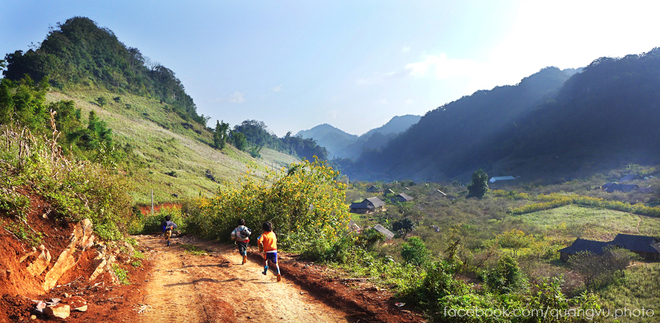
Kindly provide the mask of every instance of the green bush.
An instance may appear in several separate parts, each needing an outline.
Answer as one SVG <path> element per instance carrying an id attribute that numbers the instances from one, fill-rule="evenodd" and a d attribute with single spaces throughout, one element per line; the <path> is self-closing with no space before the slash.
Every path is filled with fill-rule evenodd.
<path id="1" fill-rule="evenodd" d="M 512 256 L 505 254 L 498 260 L 496 268 L 486 272 L 484 280 L 493 291 L 497 293 L 507 293 L 521 286 L 524 280 L 522 273 L 516 260 Z"/>
<path id="2" fill-rule="evenodd" d="M 421 266 L 427 262 L 429 257 L 429 253 L 420 237 L 411 237 L 407 242 L 403 244 L 402 248 L 401 255 L 405 260 L 406 262 L 417 266 Z"/>
<path id="3" fill-rule="evenodd" d="M 116 264 L 114 264 L 112 268 L 120 283 L 126 285 L 130 284 L 129 278 L 128 271 L 120 267 Z"/>
<path id="4" fill-rule="evenodd" d="M 21 212 L 30 204 L 28 198 L 15 192 L 15 186 L 29 183 L 34 192 L 41 195 L 50 203 L 55 215 L 69 221 L 76 222 L 89 217 L 94 225 L 94 230 L 102 240 L 117 240 L 123 238 L 130 213 L 130 198 L 128 194 L 129 186 L 125 179 L 99 164 L 86 161 L 79 161 L 63 155 L 60 147 L 55 140 L 34 136 L 25 128 L 17 130 L 9 126 L 1 126 L 0 131 L 0 139 L 5 163 L 0 164 L 0 169 L 5 174 L 11 174 L 10 179 L 0 177 L 3 189 L 0 195 L 0 206 L 5 207 L 11 205 Z"/>

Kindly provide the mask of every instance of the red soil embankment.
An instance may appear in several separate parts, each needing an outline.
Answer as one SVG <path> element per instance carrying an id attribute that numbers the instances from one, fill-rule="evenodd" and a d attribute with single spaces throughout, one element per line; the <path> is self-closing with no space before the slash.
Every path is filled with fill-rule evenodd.
<path id="1" fill-rule="evenodd" d="M 159 211 L 163 208 L 175 208 L 179 209 L 181 208 L 181 204 L 169 202 L 165 202 L 167 203 L 157 204 L 159 205 L 154 205 L 154 213 L 160 212 Z M 143 206 L 139 206 L 140 210 L 143 215 L 147 215 L 151 214 L 151 206 L 149 205 L 145 205 Z"/>

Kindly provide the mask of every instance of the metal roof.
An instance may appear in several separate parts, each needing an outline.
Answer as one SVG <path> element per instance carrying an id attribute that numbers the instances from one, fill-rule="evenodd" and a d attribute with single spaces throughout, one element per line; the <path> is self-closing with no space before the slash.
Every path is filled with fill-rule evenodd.
<path id="1" fill-rule="evenodd" d="M 598 255 L 603 254 L 603 249 L 608 246 L 609 246 L 609 242 L 596 241 L 577 238 L 571 246 L 558 250 L 561 252 L 571 254 L 576 254 L 582 251 L 588 251 Z"/>

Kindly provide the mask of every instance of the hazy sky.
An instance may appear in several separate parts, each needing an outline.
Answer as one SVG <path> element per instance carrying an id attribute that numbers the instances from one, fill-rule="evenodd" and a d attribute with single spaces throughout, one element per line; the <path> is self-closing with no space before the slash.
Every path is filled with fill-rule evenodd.
<path id="1" fill-rule="evenodd" d="M 602 56 L 618 57 L 645 52 L 660 45 L 660 1 L 562 1 L 440 1 L 336 1 L 188 1 L 0 0 L 0 55 L 23 49 L 44 40 L 50 27 L 75 16 L 84 16 L 113 31 L 126 46 L 139 48 L 142 54 L 174 71 L 196 103 L 198 113 L 211 117 L 210 127 L 219 119 L 234 125 L 248 119 L 262 120 L 279 136 L 325 123 L 358 135 L 383 124 L 396 115 L 415 114 L 419 115 L 477 90 L 518 83 L 521 79 L 547 66 L 566 68 L 581 67 Z"/>

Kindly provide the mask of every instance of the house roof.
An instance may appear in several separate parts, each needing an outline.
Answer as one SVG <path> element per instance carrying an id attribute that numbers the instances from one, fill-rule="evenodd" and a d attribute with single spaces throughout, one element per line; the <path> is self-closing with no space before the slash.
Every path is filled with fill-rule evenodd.
<path id="1" fill-rule="evenodd" d="M 571 246 L 558 250 L 561 252 L 571 254 L 576 254 L 582 251 L 588 251 L 599 255 L 603 253 L 603 249 L 609 245 L 609 242 L 605 242 L 597 241 L 583 239 L 577 238 Z"/>
<path id="2" fill-rule="evenodd" d="M 380 188 L 374 185 L 370 186 L 367 190 L 369 192 L 377 192 L 381 190 Z"/>
<path id="3" fill-rule="evenodd" d="M 395 234 L 381 225 L 380 224 L 376 224 L 373 228 L 374 229 L 386 236 L 388 239 L 392 239 L 393 238 Z"/>
<path id="4" fill-rule="evenodd" d="M 372 197 L 364 200 L 362 203 L 366 203 L 367 201 L 373 205 L 375 207 L 381 207 L 385 205 L 385 202 L 376 197 Z"/>
<path id="5" fill-rule="evenodd" d="M 649 236 L 645 236 L 622 234 L 617 234 L 613 241 L 609 243 L 629 250 L 638 252 L 655 253 L 660 253 L 660 244 L 660 240 L 655 237 Z"/>
<path id="6" fill-rule="evenodd" d="M 497 181 L 506 180 L 512 180 L 516 179 L 512 176 L 499 176 L 497 177 L 490 177 L 492 178 L 488 181 L 491 183 L 493 183 Z"/>
<path id="7" fill-rule="evenodd" d="M 412 201 L 414 198 L 404 193 L 401 193 L 396 196 L 403 198 L 406 201 Z"/>
<path id="8" fill-rule="evenodd" d="M 603 254 L 603 248 L 610 246 L 616 246 L 636 252 L 655 253 L 660 253 L 660 239 L 650 236 L 645 236 L 622 234 L 617 234 L 613 241 L 605 242 L 582 239 L 578 238 L 571 246 L 558 250 L 561 252 L 571 254 L 575 254 L 582 251 L 589 251 L 595 254 Z"/>

